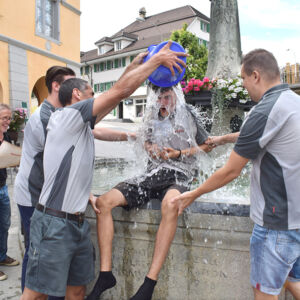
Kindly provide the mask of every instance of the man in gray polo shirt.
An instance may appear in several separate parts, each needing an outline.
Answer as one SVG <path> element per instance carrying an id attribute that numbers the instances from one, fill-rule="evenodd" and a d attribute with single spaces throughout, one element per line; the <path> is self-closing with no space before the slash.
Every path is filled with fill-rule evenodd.
<path id="1" fill-rule="evenodd" d="M 203 128 L 201 122 L 188 106 L 179 99 L 181 90 L 177 87 L 160 88 L 150 85 L 147 101 L 148 107 L 145 115 L 144 132 L 144 145 L 149 157 L 146 173 L 120 183 L 111 190 L 98 198 L 97 203 L 100 212 L 97 216 L 98 232 L 98 240 L 100 251 L 100 272 L 99 277 L 92 291 L 86 300 L 98 300 L 101 294 L 107 289 L 111 288 L 117 283 L 112 271 L 112 253 L 113 229 L 112 208 L 122 206 L 128 210 L 145 204 L 152 198 L 156 198 L 162 201 L 162 219 L 157 234 L 152 264 L 143 284 L 131 300 L 150 300 L 160 271 L 172 242 L 177 228 L 177 207 L 169 202 L 174 197 L 188 190 L 194 177 L 193 166 L 196 161 L 196 155 L 202 150 L 207 152 L 211 150 L 208 146 L 204 144 L 207 138 L 207 133 Z M 183 100 L 185 96 L 181 95 Z"/>
<path id="2" fill-rule="evenodd" d="M 288 85 L 280 83 L 280 74 L 276 59 L 269 51 L 258 49 L 252 51 L 245 56 L 241 71 L 244 86 L 248 91 L 252 101 L 260 102 L 251 110 L 242 126 L 241 131 L 234 148 L 226 165 L 213 174 L 209 179 L 198 188 L 173 199 L 174 203 L 180 205 L 180 213 L 198 197 L 214 190 L 228 183 L 237 177 L 250 159 L 253 164 L 251 179 L 251 206 L 250 217 L 255 223 L 250 244 L 251 266 L 251 281 L 256 299 L 277 299 L 283 285 L 287 279 L 287 287 L 292 293 L 296 299 L 300 299 L 300 204 L 299 200 L 300 190 L 300 97 L 289 89 Z"/>
<path id="3" fill-rule="evenodd" d="M 93 247 L 90 239 L 89 226 L 84 217 L 84 213 L 89 197 L 93 169 L 94 147 L 94 141 L 91 129 L 96 119 L 100 120 L 108 113 L 123 99 L 129 96 L 161 64 L 169 68 L 174 75 L 173 66 L 180 70 L 180 65 L 186 66 L 177 56 L 186 56 L 186 54 L 170 51 L 170 41 L 166 46 L 145 63 L 141 64 L 146 52 L 141 55 L 128 66 L 125 73 L 112 88 L 95 99 L 80 101 L 81 90 L 74 89 L 74 93 L 78 94 L 77 98 L 65 103 L 66 107 L 53 113 L 49 121 L 47 129 L 47 137 L 44 154 L 44 171 L 45 179 L 39 202 L 32 218 L 29 257 L 25 288 L 21 300 L 46 299 L 47 294 L 58 296 L 65 296 L 71 299 L 84 299 L 85 285 L 93 279 Z"/>

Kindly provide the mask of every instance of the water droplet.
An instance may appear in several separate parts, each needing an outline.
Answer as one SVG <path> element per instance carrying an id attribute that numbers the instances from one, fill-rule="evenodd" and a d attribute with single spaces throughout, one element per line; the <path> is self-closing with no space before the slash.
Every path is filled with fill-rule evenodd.
<path id="1" fill-rule="evenodd" d="M 204 242 L 207 243 L 208 239 L 206 238 L 205 237 Z"/>

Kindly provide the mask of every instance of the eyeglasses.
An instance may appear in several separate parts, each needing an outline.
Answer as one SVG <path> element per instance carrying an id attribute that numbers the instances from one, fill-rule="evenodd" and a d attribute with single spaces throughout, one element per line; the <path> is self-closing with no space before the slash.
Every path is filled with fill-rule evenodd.
<path id="1" fill-rule="evenodd" d="M 10 117 L 4 117 L 0 118 L 1 121 L 10 121 L 13 119 Z"/>

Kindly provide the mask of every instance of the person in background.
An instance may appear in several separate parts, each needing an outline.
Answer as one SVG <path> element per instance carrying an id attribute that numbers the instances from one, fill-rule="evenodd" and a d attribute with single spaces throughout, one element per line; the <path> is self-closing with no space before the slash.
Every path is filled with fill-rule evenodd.
<path id="1" fill-rule="evenodd" d="M 14 266 L 19 265 L 19 261 L 7 255 L 8 245 L 8 232 L 11 222 L 11 213 L 10 202 L 7 185 L 6 186 L 7 173 L 6 169 L 0 169 L 0 266 Z M 11 110 L 9 106 L 1 103 L 0 106 L 0 146 L 3 141 L 11 142 L 7 132 L 11 120 L 12 114 Z M 0 281 L 7 279 L 7 276 L 4 272 L 0 271 Z"/>
<path id="2" fill-rule="evenodd" d="M 24 230 L 25 238 L 25 252 L 22 265 L 22 270 L 21 285 L 22 291 L 24 290 L 27 265 L 30 234 L 30 222 L 35 206 L 38 202 L 44 181 L 43 162 L 43 155 L 45 142 L 47 134 L 46 130 L 51 114 L 61 105 L 58 99 L 58 94 L 61 84 L 67 79 L 75 77 L 75 72 L 69 68 L 61 66 L 52 66 L 46 71 L 45 81 L 48 91 L 48 96 L 38 108 L 30 117 L 25 127 L 24 134 L 24 139 L 22 147 L 22 153 L 20 165 L 15 181 L 14 190 L 14 200 L 18 206 Z M 49 296 L 49 300 L 65 299 Z"/>

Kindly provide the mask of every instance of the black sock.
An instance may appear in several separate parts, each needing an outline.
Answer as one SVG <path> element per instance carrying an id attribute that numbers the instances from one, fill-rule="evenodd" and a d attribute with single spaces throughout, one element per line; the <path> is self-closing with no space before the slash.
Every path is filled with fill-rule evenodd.
<path id="1" fill-rule="evenodd" d="M 157 281 L 151 279 L 147 277 L 145 277 L 145 281 L 144 282 L 141 286 L 137 292 L 130 300 L 151 300 L 155 285 L 156 285 Z"/>
<path id="2" fill-rule="evenodd" d="M 112 271 L 106 271 L 104 272 L 100 271 L 99 276 L 96 283 L 95 284 L 93 289 L 86 299 L 87 300 L 98 300 L 101 294 L 106 290 L 115 286 L 116 284 L 116 280 L 113 274 L 112 275 Z"/>

